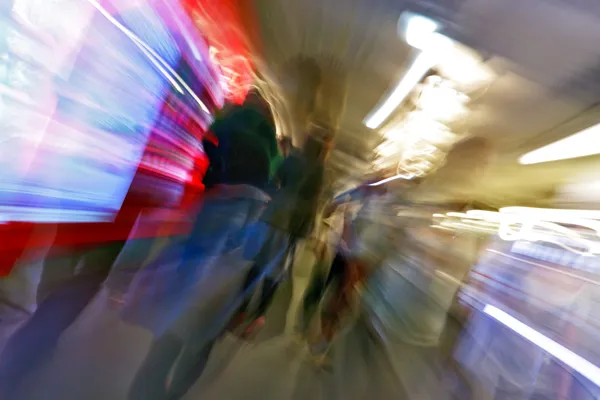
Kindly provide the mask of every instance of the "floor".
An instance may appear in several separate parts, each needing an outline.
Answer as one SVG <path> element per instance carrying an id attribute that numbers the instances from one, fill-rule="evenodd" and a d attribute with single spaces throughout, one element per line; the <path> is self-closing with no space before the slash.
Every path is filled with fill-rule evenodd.
<path id="1" fill-rule="evenodd" d="M 268 323 L 255 341 L 247 343 L 229 335 L 221 339 L 214 349 L 205 372 L 185 398 L 186 400 L 201 399 L 223 400 L 248 399 L 274 400 L 329 399 L 359 400 L 368 398 L 387 399 L 413 398 L 442 400 L 450 397 L 443 385 L 443 378 L 430 371 L 431 356 L 404 345 L 382 343 L 359 321 L 349 325 L 332 346 L 330 363 L 324 366 L 316 363 L 305 343 L 300 342 L 285 329 L 291 303 L 298 303 L 294 292 L 308 283 L 308 275 L 306 270 L 296 276 L 294 280 L 281 286 L 267 317 Z M 20 389 L 17 400 L 126 400 L 129 387 L 138 368 L 148 351 L 152 338 L 150 331 L 123 321 L 118 311 L 109 307 L 107 291 L 102 291 L 77 320 L 63 335 L 53 355 L 32 371 Z M 214 316 L 226 308 L 238 291 L 244 276 L 244 265 L 231 259 L 213 272 L 211 278 L 197 288 L 197 303 L 201 305 L 194 310 L 205 319 L 207 329 L 214 325 Z"/>

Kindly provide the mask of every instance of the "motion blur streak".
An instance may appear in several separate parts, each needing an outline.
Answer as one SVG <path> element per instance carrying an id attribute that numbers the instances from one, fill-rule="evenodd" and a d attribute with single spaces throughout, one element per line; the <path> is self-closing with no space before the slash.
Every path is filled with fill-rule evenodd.
<path id="1" fill-rule="evenodd" d="M 181 77 L 172 69 L 170 65 L 163 60 L 152 48 L 117 21 L 95 0 L 88 0 L 92 5 L 102 13 L 107 19 L 121 30 L 132 40 L 139 46 L 141 47 L 151 60 L 163 74 L 179 92 L 183 94 L 183 90 L 181 88 L 173 79 L 173 75 L 200 106 L 205 113 L 210 114 L 210 111 L 207 107 Z M 191 46 L 192 50 L 197 52 L 195 46 Z M 164 69 L 165 67 L 169 72 L 168 74 Z M 165 4 L 168 6 L 168 0 Z"/>
<path id="2" fill-rule="evenodd" d="M 491 305 L 485 305 L 484 312 L 541 348 L 593 382 L 600 387 L 600 368 L 580 356 L 554 341 L 505 312 Z"/>
<path id="3" fill-rule="evenodd" d="M 588 156 L 596 154 L 600 154 L 600 124 L 588 128 L 580 132 L 566 138 L 532 151 L 522 156 L 519 160 L 521 164 L 533 164 L 563 160 Z"/>
<path id="4" fill-rule="evenodd" d="M 110 22 L 117 27 L 139 47 L 159 70 L 180 93 L 184 93 L 182 89 L 173 78 L 164 68 L 170 68 L 168 64 L 149 46 L 110 15 L 110 13 L 106 10 L 95 0 L 86 0 L 91 4 Z"/>
<path id="5" fill-rule="evenodd" d="M 600 2 L 591 0 L 0 0 L 0 400 L 600 400 L 600 61 Z"/>

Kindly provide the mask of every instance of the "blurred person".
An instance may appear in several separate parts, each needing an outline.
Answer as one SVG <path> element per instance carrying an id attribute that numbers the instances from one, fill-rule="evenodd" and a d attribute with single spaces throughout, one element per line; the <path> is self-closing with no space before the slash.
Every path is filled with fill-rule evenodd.
<path id="1" fill-rule="evenodd" d="M 343 346 L 349 337 L 362 336 L 379 349 L 372 348 L 372 357 L 384 356 L 391 363 L 393 376 L 388 376 L 389 387 L 384 387 L 381 380 L 373 379 L 372 392 L 386 399 L 393 387 L 405 391 L 407 398 L 443 398 L 443 391 L 435 392 L 434 388 L 442 386 L 436 377 L 442 363 L 438 348 L 443 336 L 449 309 L 462 280 L 478 256 L 479 244 L 471 237 L 458 237 L 431 228 L 430 217 L 437 210 L 459 210 L 469 202 L 468 191 L 480 176 L 489 158 L 489 146 L 486 141 L 476 138 L 457 144 L 447 157 L 446 163 L 435 175 L 409 185 L 398 183 L 394 186 L 402 186 L 400 194 L 385 188 L 393 185 L 374 185 L 367 183 L 353 193 L 352 199 L 359 202 L 359 211 L 346 219 L 342 244 L 325 282 L 332 285 L 331 297 L 325 299 L 321 325 L 322 342 L 312 345 L 312 352 L 319 362 L 329 363 L 327 354 L 344 353 Z M 342 317 L 358 305 L 358 320 L 351 332 L 341 333 Z M 360 398 L 367 395 L 348 392 L 349 398 Z M 321 287 L 318 294 L 312 294 L 312 298 L 322 297 L 325 289 Z M 402 203 L 404 208 L 398 215 L 397 208 Z M 333 340 L 339 332 L 343 337 Z M 336 366 L 346 368 L 345 362 Z"/>
<path id="2" fill-rule="evenodd" d="M 341 204 L 335 203 L 329 208 L 329 212 L 333 210 L 341 214 L 340 229 L 334 257 L 324 277 L 311 294 L 306 299 L 305 310 L 315 309 L 315 305 L 310 306 L 310 301 L 314 303 L 320 298 L 322 302 L 320 320 L 320 340 L 311 342 L 311 351 L 320 363 L 328 362 L 328 349 L 336 335 L 342 327 L 342 320 L 347 319 L 353 311 L 355 301 L 355 291 L 361 287 L 373 269 L 377 268 L 379 260 L 384 258 L 385 254 L 389 254 L 389 249 L 377 245 L 386 243 L 388 232 L 381 225 L 381 221 L 377 222 L 376 230 L 367 214 L 372 213 L 373 202 L 378 203 L 383 201 L 387 191 L 385 186 L 371 186 L 372 180 L 352 192 Z M 376 258 L 367 251 L 377 254 Z"/>
<path id="3" fill-rule="evenodd" d="M 231 143 L 229 139 L 232 133 L 236 132 L 235 140 L 243 149 L 242 143 L 253 147 L 260 146 L 269 155 L 269 174 L 273 175 L 281 163 L 283 158 L 279 149 L 276 137 L 276 130 L 274 118 L 270 109 L 270 105 L 256 87 L 249 91 L 243 104 L 239 105 L 233 105 L 221 118 L 217 118 L 210 129 L 219 139 L 222 157 L 229 153 L 227 149 Z M 228 165 L 214 163 L 214 168 L 226 173 Z M 230 153 L 234 157 L 244 157 L 244 152 L 240 149 L 236 154 Z M 235 158 L 231 158 L 227 161 L 235 162 Z M 250 168 L 253 164 L 247 164 Z"/>
<path id="4" fill-rule="evenodd" d="M 249 298 L 241 308 L 241 312 L 232 323 L 233 328 L 243 323 L 249 323 L 242 335 L 247 336 L 265 323 L 265 314 L 285 271 L 286 264 L 290 255 L 293 257 L 297 250 L 297 245 L 310 235 L 313 229 L 324 179 L 324 162 L 327 156 L 328 144 L 320 140 L 316 135 L 320 128 L 315 126 L 307 138 L 302 152 L 291 150 L 274 177 L 279 181 L 279 188 L 260 220 L 250 231 L 251 237 L 246 246 L 244 256 L 253 263 L 244 285 L 244 291 L 249 297 L 252 293 L 250 288 L 260 283 L 262 285 L 257 308 L 248 317 L 250 303 Z"/>
<path id="5" fill-rule="evenodd" d="M 411 399 L 430 398 L 442 399 L 450 396 L 441 385 L 440 374 L 446 367 L 439 349 L 444 333 L 450 308 L 456 293 L 470 268 L 478 258 L 479 243 L 468 235 L 459 235 L 431 228 L 431 215 L 436 212 L 459 211 L 471 202 L 472 188 L 479 180 L 490 159 L 491 149 L 487 141 L 480 138 L 470 138 L 456 144 L 448 154 L 444 165 L 434 174 L 424 179 L 417 185 L 397 195 L 396 203 L 402 205 L 400 212 L 393 208 L 388 210 L 388 217 L 375 209 L 379 226 L 385 226 L 387 218 L 395 218 L 393 231 L 387 240 L 382 234 L 378 240 L 387 242 L 394 248 L 383 257 L 377 255 L 379 267 L 371 270 L 361 294 L 364 327 L 369 334 L 376 337 L 392 368 L 393 378 L 400 389 Z M 372 242 L 370 246 L 362 247 L 368 259 L 375 255 L 372 250 L 377 248 L 382 249 L 383 244 Z"/>
<path id="6" fill-rule="evenodd" d="M 316 261 L 314 266 L 307 276 L 307 286 L 299 289 L 297 295 L 301 296 L 299 308 L 294 315 L 289 315 L 286 324 L 289 332 L 296 334 L 298 340 L 301 341 L 310 334 L 309 329 L 313 324 L 317 310 L 324 293 L 331 283 L 338 263 L 337 250 L 342 239 L 344 220 L 344 212 L 343 207 L 337 207 L 334 213 L 332 206 L 328 204 L 321 213 L 321 232 L 317 235 L 318 241 L 315 252 Z"/>
<path id="7" fill-rule="evenodd" d="M 344 234 L 350 206 L 348 202 L 352 199 L 346 195 L 343 200 L 334 200 L 325 206 L 321 216 L 323 229 L 319 237 L 320 241 L 316 251 L 317 257 L 317 262 L 311 273 L 306 289 L 302 294 L 302 304 L 295 322 L 294 331 L 302 341 L 309 333 L 309 327 L 313 324 L 317 309 L 327 288 L 332 284 L 335 277 L 339 276 L 340 267 L 344 265 L 344 259 L 340 255 L 340 248 L 343 247 Z"/>
<path id="8" fill-rule="evenodd" d="M 243 244 L 239 239 L 247 227 L 257 220 L 269 198 L 264 191 L 270 180 L 270 165 L 277 156 L 277 144 L 269 108 L 252 94 L 243 106 L 236 107 L 214 123 L 211 129 L 217 139 L 216 143 L 206 142 L 206 151 L 211 163 L 205 181 L 208 189 L 197 216 L 191 234 L 180 252 L 181 262 L 178 268 L 183 284 L 172 286 L 176 296 L 181 298 L 181 292 L 198 280 L 200 274 L 210 279 L 210 271 L 206 271 L 208 258 L 228 252 Z M 198 314 L 195 304 L 180 305 L 172 318 L 160 322 L 160 326 L 151 326 L 157 336 L 146 358 L 132 383 L 129 394 L 129 399 L 180 399 L 201 375 L 215 341 L 221 331 L 211 325 L 217 321 L 206 321 Z M 158 307 L 173 308 L 173 303 L 163 298 L 157 298 Z M 151 320 L 157 310 L 147 306 Z M 175 366 L 174 373 L 168 384 L 167 379 Z"/>
<path id="9" fill-rule="evenodd" d="M 57 239 L 64 229 L 58 225 L 53 236 L 53 242 L 46 251 L 44 258 L 39 261 L 42 270 L 36 297 L 37 306 L 31 317 L 11 335 L 0 357 L 0 398 L 13 398 L 14 393 L 30 371 L 51 356 L 62 334 L 77 319 L 93 298 L 97 295 L 113 264 L 124 245 L 124 241 L 118 241 L 104 245 L 85 249 L 62 246 Z M 129 226 L 128 222 L 122 222 L 118 215 L 115 224 L 123 223 L 126 230 Z"/>
<path id="10" fill-rule="evenodd" d="M 240 352 L 225 373 L 207 383 L 206 398 L 233 398 L 232 393 L 250 393 L 255 389 L 272 387 L 272 382 L 294 382 L 294 385 L 280 385 L 269 394 L 274 398 L 294 398 L 299 392 L 306 398 L 327 393 L 327 397 L 339 399 L 442 399 L 451 397 L 444 380 L 447 366 L 439 348 L 443 337 L 449 309 L 462 280 L 477 257 L 477 247 L 470 238 L 446 233 L 431 227 L 432 213 L 462 209 L 469 204 L 472 186 L 478 182 L 490 156 L 490 147 L 486 140 L 475 138 L 457 144 L 447 157 L 446 164 L 433 175 L 413 184 L 406 185 L 397 181 L 379 185 L 366 185 L 368 194 L 360 197 L 360 209 L 351 221 L 351 233 L 345 253 L 350 261 L 342 291 L 345 295 L 344 302 L 331 302 L 333 312 L 349 318 L 336 321 L 328 335 L 333 339 L 325 346 L 313 346 L 310 353 L 300 349 L 293 354 L 319 356 L 316 360 L 330 371 L 326 373 L 307 372 L 303 359 L 289 367 L 290 344 L 296 341 L 292 338 L 279 338 L 264 342 Z M 255 373 L 248 379 L 249 368 L 260 364 L 264 374 Z M 230 382 L 239 383 L 234 389 Z"/>
<path id="11" fill-rule="evenodd" d="M 293 150 L 294 149 L 292 140 L 290 137 L 286 136 L 282 138 L 281 138 L 279 142 L 280 149 L 283 157 L 284 159 L 288 158 L 290 154 Z"/>

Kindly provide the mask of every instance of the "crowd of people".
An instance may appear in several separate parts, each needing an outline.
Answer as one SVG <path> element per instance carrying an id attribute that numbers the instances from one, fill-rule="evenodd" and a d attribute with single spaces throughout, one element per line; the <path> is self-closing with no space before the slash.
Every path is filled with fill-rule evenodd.
<path id="1" fill-rule="evenodd" d="M 251 398 L 252 389 L 242 385 L 250 364 L 272 369 L 267 381 L 252 379 L 265 398 L 291 398 L 292 393 L 281 393 L 270 383 L 289 379 L 290 370 L 283 367 L 290 355 L 280 351 L 278 364 L 261 363 L 261 356 L 277 337 L 289 338 L 288 346 L 306 349 L 305 357 L 325 377 L 327 389 L 310 395 L 341 399 L 390 398 L 444 398 L 450 397 L 439 371 L 445 369 L 437 351 L 458 286 L 439 279 L 433 272 L 443 270 L 460 283 L 477 254 L 450 263 L 436 246 L 449 240 L 459 256 L 471 245 L 443 235 L 431 238 L 427 217 L 441 204 L 455 205 L 457 199 L 464 200 L 465 194 L 451 192 L 462 186 L 443 178 L 416 183 L 397 183 L 394 188 L 367 182 L 347 196 L 328 198 L 325 189 L 325 167 L 333 135 L 328 126 L 314 122 L 307 128 L 305 143 L 296 148 L 289 137 L 278 138 L 269 105 L 257 92 L 251 92 L 243 105 L 232 107 L 215 121 L 203 146 L 211 163 L 204 179 L 207 191 L 191 213 L 191 233 L 147 246 L 134 243 L 88 256 L 103 271 L 95 278 L 70 278 L 47 293 L 30 319 L 13 334 L 0 357 L 0 398 L 17 399 L 31 369 L 48 359 L 64 331 L 77 319 L 102 288 L 109 292 L 108 300 L 125 322 L 152 332 L 153 341 L 127 392 L 129 400 L 182 399 L 201 381 L 215 348 L 228 336 L 252 343 L 230 361 L 232 367 L 202 386 L 207 398 Z M 448 157 L 449 176 L 454 177 L 468 154 L 485 154 L 486 144 L 477 140 L 458 145 L 454 156 Z M 274 324 L 269 316 L 280 303 L 287 303 L 274 339 L 257 339 Z M 470 161 L 469 171 L 461 170 L 463 184 L 478 172 Z M 221 292 L 218 306 L 206 299 L 216 290 Z M 429 261 L 427 268 L 410 266 L 416 259 Z M 216 276 L 220 274 L 236 276 L 230 285 Z M 397 211 L 408 213 L 399 220 Z M 434 197 L 436 207 L 426 203 Z M 292 292 L 285 301 L 284 291 Z M 231 382 L 239 386 L 232 391 Z"/>

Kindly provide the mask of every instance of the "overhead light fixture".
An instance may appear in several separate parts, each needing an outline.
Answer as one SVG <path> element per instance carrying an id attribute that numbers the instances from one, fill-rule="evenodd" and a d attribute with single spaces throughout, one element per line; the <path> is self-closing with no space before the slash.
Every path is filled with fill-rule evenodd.
<path id="1" fill-rule="evenodd" d="M 428 18 L 418 15 L 413 15 L 408 21 L 406 25 L 405 38 L 407 43 L 411 46 L 420 50 L 424 50 L 428 44 L 428 40 L 437 30 L 439 26 L 436 22 Z"/>
<path id="2" fill-rule="evenodd" d="M 418 56 L 409 69 L 385 101 L 365 119 L 365 124 L 368 128 L 375 129 L 381 125 L 404 100 L 412 90 L 421 80 L 425 75 L 435 64 L 435 58 L 430 54 L 426 52 L 422 52 Z"/>
<path id="3" fill-rule="evenodd" d="M 564 223 L 573 223 L 574 220 L 585 219 L 600 220 L 600 210 L 567 209 L 534 208 L 530 207 L 510 206 L 512 207 L 505 207 L 500 209 L 500 212 L 505 214 L 520 215 L 525 215 L 549 221 Z"/>
<path id="4" fill-rule="evenodd" d="M 368 115 L 364 122 L 368 128 L 375 129 L 380 126 L 405 99 L 412 90 L 422 79 L 430 69 L 434 67 L 439 59 L 444 57 L 453 44 L 452 40 L 436 31 L 439 28 L 437 23 L 422 16 L 414 15 L 408 20 L 405 34 L 405 38 L 408 44 L 421 51 L 406 73 L 401 79 L 385 101 Z"/>
<path id="5" fill-rule="evenodd" d="M 600 154 L 600 123 L 573 135 L 530 152 L 520 157 L 519 162 L 525 165 L 577 158 L 591 155 Z"/>

